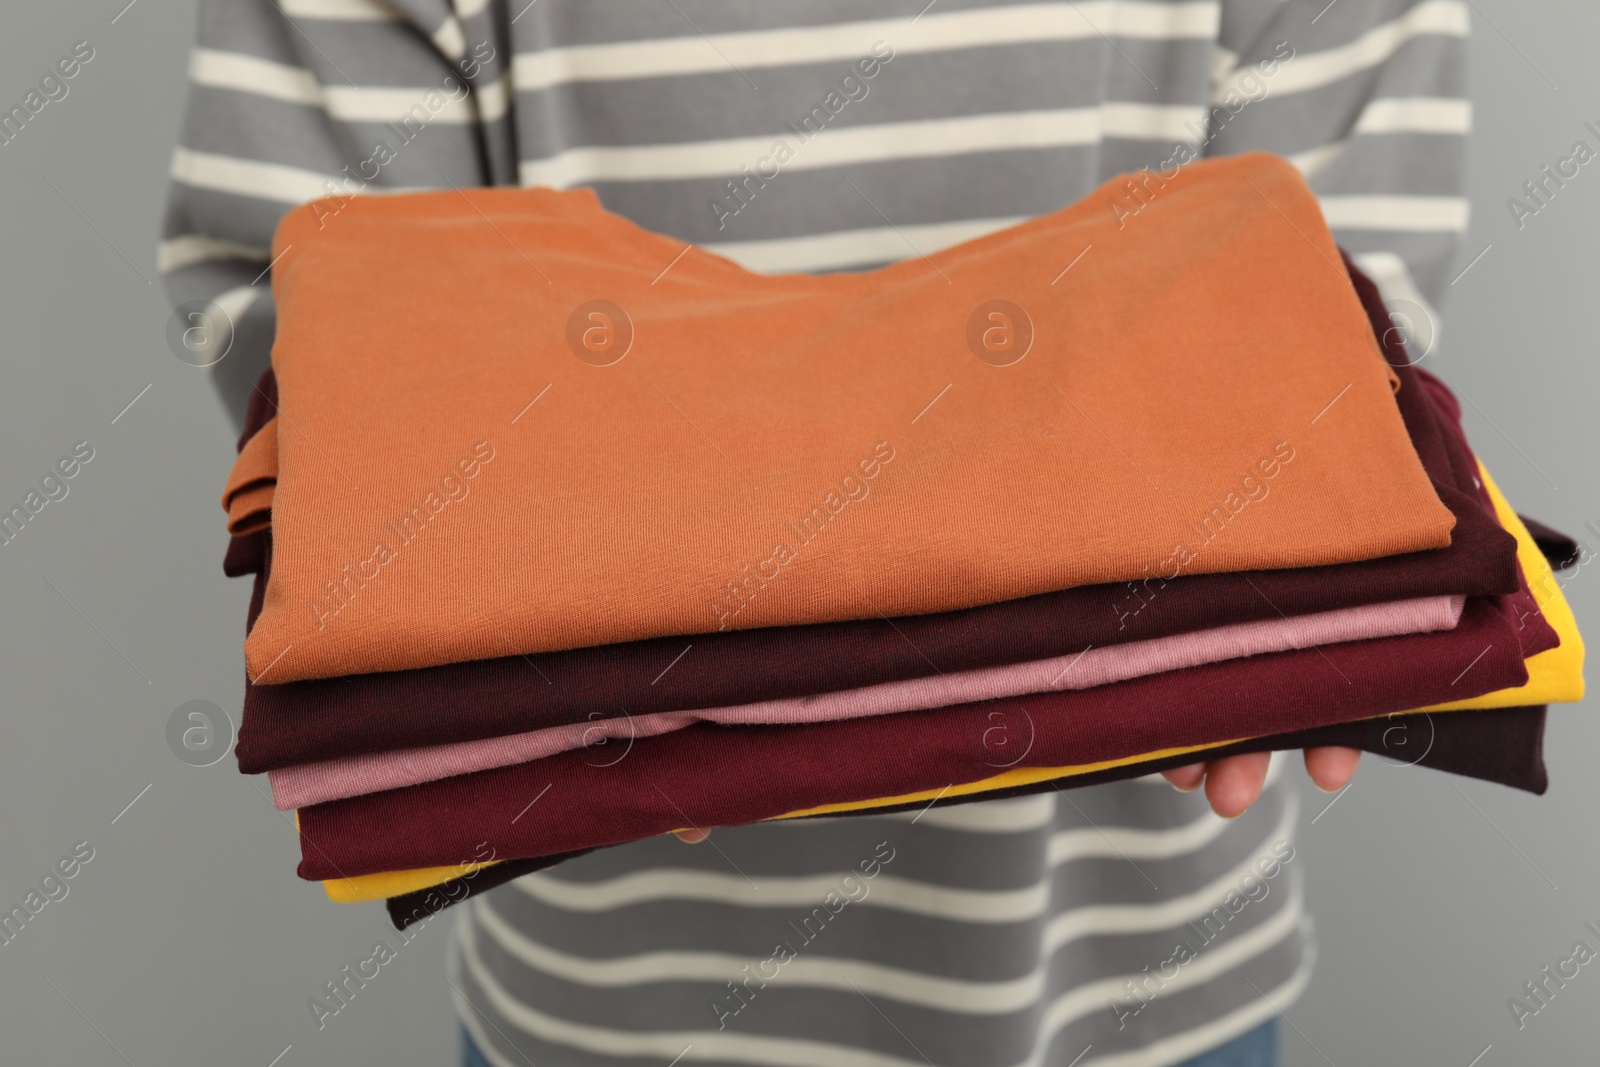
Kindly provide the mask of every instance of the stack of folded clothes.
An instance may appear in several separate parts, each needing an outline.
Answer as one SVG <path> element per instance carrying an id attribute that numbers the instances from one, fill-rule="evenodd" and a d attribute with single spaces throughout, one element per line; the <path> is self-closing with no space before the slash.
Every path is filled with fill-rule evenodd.
<path id="1" fill-rule="evenodd" d="M 1541 526 L 1537 543 L 1469 450 L 1449 389 L 1410 361 L 1373 285 L 1340 253 L 1298 172 L 1279 159 L 1253 155 L 1194 163 L 1163 182 L 1135 219 L 1105 210 L 1120 181 L 1073 206 L 950 249 L 861 275 L 763 276 L 607 213 L 589 191 L 470 190 L 354 200 L 333 219 L 291 212 L 274 241 L 278 338 L 227 488 L 230 575 L 256 575 L 245 654 L 249 680 L 237 753 L 243 772 L 268 774 L 277 806 L 298 811 L 302 875 L 341 901 L 386 898 L 399 926 L 523 873 L 590 850 L 680 829 L 911 809 L 1106 782 L 1226 754 L 1333 744 L 1542 792 L 1544 705 L 1581 698 L 1582 639 L 1539 545 L 1563 560 L 1575 547 Z"/>

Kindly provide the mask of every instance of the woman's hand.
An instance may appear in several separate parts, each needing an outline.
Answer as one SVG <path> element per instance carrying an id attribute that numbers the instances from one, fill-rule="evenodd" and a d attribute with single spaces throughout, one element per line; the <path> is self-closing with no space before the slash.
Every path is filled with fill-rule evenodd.
<path id="1" fill-rule="evenodd" d="M 1242 814 L 1259 799 L 1272 754 L 1263 752 L 1231 756 L 1207 762 L 1191 764 L 1161 772 L 1179 791 L 1190 792 L 1204 784 L 1207 798 L 1215 812 L 1224 818 L 1232 819 Z M 1354 774 L 1361 754 L 1359 749 L 1337 746 L 1325 746 L 1304 750 L 1304 760 L 1308 773 L 1319 789 L 1331 793 L 1343 788 Z"/>

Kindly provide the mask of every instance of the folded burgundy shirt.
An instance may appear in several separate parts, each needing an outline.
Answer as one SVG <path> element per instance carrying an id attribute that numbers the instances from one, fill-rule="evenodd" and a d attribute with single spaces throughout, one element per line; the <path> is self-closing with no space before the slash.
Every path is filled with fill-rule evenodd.
<path id="1" fill-rule="evenodd" d="M 1206 753 L 1210 759 L 1256 751 L 1287 751 L 1326 745 L 1343 745 L 1376 754 L 1395 763 L 1441 770 L 1542 794 L 1549 784 L 1542 750 L 1547 708 L 1539 706 L 1372 719 L 1247 740 Z M 403 929 L 451 906 L 526 874 L 547 868 L 593 850 L 587 849 L 536 858 L 504 861 L 442 884 L 387 899 L 386 908 L 396 929 Z M 848 813 L 848 817 L 956 804 L 1094 785 L 1138 777 L 1194 762 L 1194 756 L 1176 756 L 989 793 Z"/>
<path id="2" fill-rule="evenodd" d="M 1421 596 L 1510 594 L 1520 587 L 1514 541 L 1479 503 L 1471 456 L 1446 428 L 1391 330 L 1375 287 L 1351 271 L 1382 345 L 1402 384 L 1396 400 L 1415 447 L 1441 499 L 1457 518 L 1450 547 L 1330 567 L 1185 576 L 1169 581 L 1088 586 L 954 612 L 908 617 L 706 634 L 475 661 L 412 670 L 248 687 L 236 754 L 245 773 L 347 756 L 506 735 L 589 720 L 593 714 L 618 715 L 719 707 L 843 690 L 930 675 L 1073 654 L 1084 649 L 1243 622 Z M 234 539 L 225 567 L 231 573 L 263 572 L 270 564 L 270 530 Z M 275 410 L 275 385 L 268 372 L 251 403 L 250 426 L 257 429 Z"/>

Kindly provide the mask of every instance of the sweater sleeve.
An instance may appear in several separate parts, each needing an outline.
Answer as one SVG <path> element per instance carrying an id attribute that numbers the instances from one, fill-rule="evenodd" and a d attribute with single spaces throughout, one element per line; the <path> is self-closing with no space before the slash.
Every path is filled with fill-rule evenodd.
<path id="1" fill-rule="evenodd" d="M 504 120 L 504 80 L 492 34 L 470 39 L 462 27 L 488 29 L 485 13 L 463 22 L 445 0 L 411 0 L 392 6 L 379 0 L 200 0 L 184 122 L 174 154 L 158 262 L 182 327 L 180 358 L 207 369 L 236 426 L 242 424 L 248 394 L 269 362 L 274 326 L 269 249 L 277 223 L 290 209 L 316 210 L 324 226 L 337 225 L 337 212 L 303 205 L 318 198 L 488 183 L 507 168 L 492 157 L 506 155 L 506 146 L 484 132 Z"/>
<path id="2" fill-rule="evenodd" d="M 1301 170 L 1317 194 L 1334 236 L 1379 284 L 1417 359 L 1437 343 L 1437 318 L 1433 309 L 1446 290 L 1467 223 L 1468 207 L 1464 192 L 1464 149 L 1472 118 L 1464 71 L 1468 14 L 1462 0 L 1227 0 L 1224 6 L 1204 151 L 1212 155 L 1264 149 L 1287 157 Z"/>

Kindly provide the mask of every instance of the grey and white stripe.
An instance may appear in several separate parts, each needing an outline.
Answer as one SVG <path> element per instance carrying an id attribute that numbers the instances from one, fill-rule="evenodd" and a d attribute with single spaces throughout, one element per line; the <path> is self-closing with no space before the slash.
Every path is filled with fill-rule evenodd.
<path id="1" fill-rule="evenodd" d="M 1236 825 L 1134 783 L 1064 798 L 1048 795 L 972 806 L 968 819 L 944 822 L 887 817 L 716 831 L 721 853 L 662 840 L 567 865 L 481 899 L 459 929 L 452 975 L 463 1019 L 494 1063 L 601 1062 L 673 1059 L 760 1064 L 948 1064 L 1063 1065 L 1090 1048 L 1082 1063 L 1171 1063 L 1195 1055 L 1270 1017 L 1303 985 L 1310 962 L 1295 862 L 1261 880 L 1258 863 L 1276 843 L 1290 841 L 1296 813 L 1292 794 L 1278 788 Z M 810 920 L 861 858 L 881 854 L 886 841 L 894 857 L 827 921 Z M 1124 983 L 1158 970 L 1180 940 L 1197 952 L 1142 1010 Z M 773 965 L 778 944 L 794 955 Z M 1257 899 L 1240 905 L 1242 883 Z"/>
<path id="2" fill-rule="evenodd" d="M 278 218 L 313 197 L 488 184 L 591 185 L 609 209 L 765 272 L 861 269 L 930 252 L 1073 202 L 1116 173 L 1165 161 L 1178 143 L 1211 155 L 1259 148 L 1288 156 L 1308 177 L 1338 238 L 1394 297 L 1427 309 L 1442 291 L 1466 221 L 1461 159 L 1470 119 L 1462 70 L 1468 5 L 1456 0 L 1066 0 L 1061 2 L 792 0 L 763 4 L 710 0 L 202 0 L 187 120 L 177 152 L 160 260 L 174 301 L 212 300 L 233 324 L 232 351 L 210 371 L 236 419 L 270 349 L 273 326 L 268 247 Z M 1233 824 L 1205 816 L 1203 801 L 1142 782 L 943 811 L 718 830 L 710 847 L 658 840 L 605 851 L 501 889 L 465 911 L 453 967 L 463 1020 L 496 1064 L 794 1063 L 983 1065 L 1177 1063 L 1259 1024 L 1296 996 L 1311 962 L 1294 866 L 1120 1030 L 1113 1003 L 1129 976 L 1161 963 L 1232 875 L 1286 832 L 1292 804 L 1281 784 Z M 832 882 L 886 840 L 897 857 L 757 998 L 719 1029 L 711 1005 L 743 967 L 768 959 L 783 927 L 820 905 Z"/>

